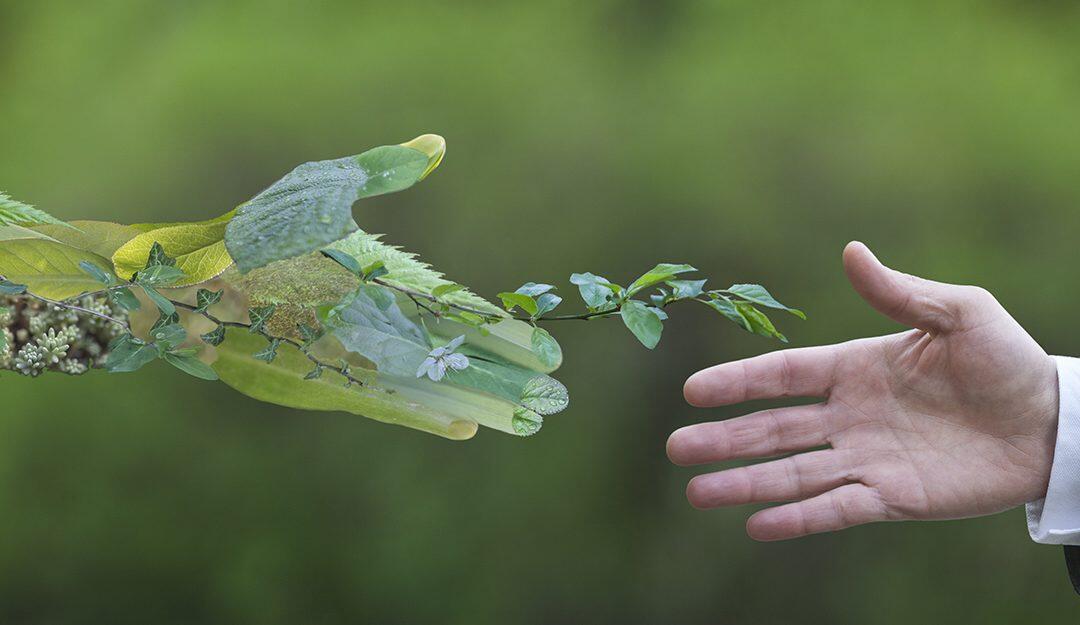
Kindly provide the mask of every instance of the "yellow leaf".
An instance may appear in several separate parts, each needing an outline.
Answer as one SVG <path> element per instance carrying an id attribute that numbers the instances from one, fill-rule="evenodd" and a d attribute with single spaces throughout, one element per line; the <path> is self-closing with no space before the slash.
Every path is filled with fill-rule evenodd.
<path id="1" fill-rule="evenodd" d="M 64 226 L 47 224 L 32 227 L 34 231 L 41 233 L 70 246 L 108 258 L 121 246 L 138 235 L 142 232 L 134 227 L 110 222 L 82 220 L 70 222 L 77 230 Z"/>
<path id="2" fill-rule="evenodd" d="M 117 276 L 129 280 L 133 274 L 145 267 L 150 250 L 155 242 L 160 243 L 166 253 L 177 260 L 176 266 L 188 276 L 172 286 L 188 286 L 200 283 L 218 276 L 233 263 L 225 247 L 223 237 L 228 220 L 220 217 L 209 221 L 168 226 L 150 230 L 135 237 L 116 250 L 112 257 Z"/>
<path id="3" fill-rule="evenodd" d="M 0 274 L 12 282 L 26 285 L 31 293 L 55 299 L 65 299 L 82 293 L 101 289 L 102 285 L 79 268 L 79 261 L 87 261 L 106 271 L 111 270 L 110 263 L 104 258 L 92 253 L 46 239 L 20 239 L 0 242 Z"/>
<path id="4" fill-rule="evenodd" d="M 433 134 L 424 134 L 408 142 L 399 145 L 417 150 L 424 153 L 428 156 L 428 166 L 418 180 L 422 180 L 428 176 L 433 170 L 437 168 L 445 156 L 446 148 L 446 144 L 444 138 L 439 135 Z"/>

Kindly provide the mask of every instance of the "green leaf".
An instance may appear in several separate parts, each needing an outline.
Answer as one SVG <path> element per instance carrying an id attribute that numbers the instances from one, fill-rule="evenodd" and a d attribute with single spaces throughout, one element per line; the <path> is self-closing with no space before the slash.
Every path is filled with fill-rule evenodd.
<path id="1" fill-rule="evenodd" d="M 140 309 L 141 305 L 138 299 L 128 287 L 113 289 L 108 292 L 108 296 L 110 300 L 128 311 L 135 311 Z"/>
<path id="2" fill-rule="evenodd" d="M 541 415 L 551 415 L 562 411 L 569 405 L 569 396 L 565 386 L 553 378 L 543 375 L 531 379 L 525 386 L 522 394 L 521 405 Z"/>
<path id="3" fill-rule="evenodd" d="M 201 335 L 200 338 L 206 343 L 213 346 L 219 346 L 225 337 L 225 327 L 222 325 L 218 325 L 215 329 L 210 332 Z"/>
<path id="4" fill-rule="evenodd" d="M 758 310 L 751 304 L 744 302 L 735 302 L 735 306 L 739 311 L 747 320 L 751 327 L 751 331 L 759 335 L 771 338 L 776 338 L 783 342 L 787 343 L 787 338 L 776 329 L 770 319 L 762 312 Z"/>
<path id="5" fill-rule="evenodd" d="M 283 345 L 274 361 L 268 364 L 254 360 L 250 355 L 258 346 L 260 338 L 235 329 L 228 329 L 226 341 L 217 349 L 218 359 L 213 366 L 225 383 L 238 391 L 258 400 L 306 410 L 343 411 L 384 422 L 417 429 L 455 440 L 470 439 L 476 432 L 478 419 L 505 423 L 504 431 L 513 431 L 510 424 L 512 409 L 506 402 L 447 384 L 434 384 L 407 378 L 389 378 L 364 369 L 357 369 L 354 374 L 364 382 L 363 386 L 344 387 L 337 375 L 305 380 L 304 375 L 311 371 L 312 363 L 302 352 L 288 345 Z"/>
<path id="6" fill-rule="evenodd" d="M 211 367 L 192 355 L 173 353 L 165 353 L 163 356 L 164 360 L 178 369 L 193 376 L 204 380 L 213 381 L 218 379 L 218 375 Z"/>
<path id="7" fill-rule="evenodd" d="M 368 267 L 377 262 L 382 262 L 389 273 L 383 277 L 382 281 L 392 286 L 411 290 L 433 296 L 433 290 L 441 285 L 454 283 L 444 279 L 443 275 L 417 259 L 415 254 L 407 252 L 379 241 L 380 236 L 357 231 L 345 239 L 328 247 L 341 250 L 355 257 L 363 266 Z M 494 315 L 506 316 L 502 310 L 467 290 L 464 289 L 444 294 L 441 299 L 447 303 L 465 307 Z M 308 281 L 313 278 L 309 274 Z"/>
<path id="8" fill-rule="evenodd" d="M 167 351 L 178 347 L 186 340 L 187 336 L 186 332 L 180 324 L 172 323 L 171 324 L 163 325 L 151 331 L 150 335 L 159 349 Z"/>
<path id="9" fill-rule="evenodd" d="M 158 264 L 160 265 L 153 265 L 139 271 L 135 275 L 135 280 L 138 284 L 154 286 L 167 287 L 179 286 L 178 281 L 183 281 L 185 277 L 184 272 L 178 268 L 173 266 Z"/>
<path id="10" fill-rule="evenodd" d="M 54 299 L 64 299 L 89 291 L 99 290 L 101 286 L 98 281 L 85 273 L 79 266 L 80 261 L 87 261 L 106 271 L 111 270 L 111 263 L 103 257 L 63 244 L 41 239 L 6 240 L 0 246 L 0 275 L 17 284 L 25 284 L 32 293 Z"/>
<path id="11" fill-rule="evenodd" d="M 275 261 L 294 257 L 317 250 L 348 235 L 356 229 L 351 210 L 353 204 L 359 199 L 407 189 L 430 172 L 430 155 L 422 150 L 398 145 L 378 147 L 358 155 L 334 160 L 307 163 L 299 166 L 251 200 L 239 207 L 236 216 L 228 225 L 225 232 L 226 246 L 242 274 Z"/>
<path id="12" fill-rule="evenodd" d="M 183 271 L 175 286 L 188 286 L 204 282 L 219 275 L 232 265 L 232 260 L 225 247 L 223 237 L 232 212 L 215 219 L 201 222 L 176 225 L 155 229 L 138 235 L 117 249 L 112 256 L 117 274 L 124 278 L 129 278 L 136 272 L 143 268 L 144 264 L 174 266 Z"/>
<path id="13" fill-rule="evenodd" d="M 106 287 L 111 286 L 114 282 L 114 277 L 108 272 L 96 265 L 86 260 L 83 260 L 78 263 L 79 268 L 85 273 L 92 277 Z"/>
<path id="14" fill-rule="evenodd" d="M 148 245 L 146 254 L 144 256 L 146 259 L 145 264 L 141 263 L 141 256 L 139 260 L 142 266 L 138 269 L 149 268 L 159 266 L 165 266 L 174 267 L 176 264 L 176 259 L 168 255 L 160 241 L 154 239 L 150 239 Z"/>
<path id="15" fill-rule="evenodd" d="M 533 352 L 542 363 L 551 368 L 558 366 L 562 359 L 562 353 L 561 348 L 558 343 L 548 331 L 542 328 L 534 328 L 532 335 L 531 341 Z"/>
<path id="16" fill-rule="evenodd" d="M 194 312 L 199 313 L 206 312 L 210 307 L 220 302 L 223 294 L 223 290 L 211 291 L 200 288 L 196 294 L 196 307 Z"/>
<path id="17" fill-rule="evenodd" d="M 149 298 L 163 315 L 172 315 L 176 313 L 175 305 L 169 300 L 163 296 L 150 285 L 140 283 L 139 285 L 144 291 Z"/>
<path id="18" fill-rule="evenodd" d="M 516 290 L 515 292 L 536 298 L 556 288 L 553 285 L 545 284 L 540 284 L 532 282 L 527 282 Z"/>
<path id="19" fill-rule="evenodd" d="M 432 289 L 431 295 L 436 298 L 439 298 L 448 294 L 463 290 L 467 287 L 456 283 L 445 283 L 447 284 L 442 284 Z"/>
<path id="20" fill-rule="evenodd" d="M 72 227 L 56 225 L 44 225 L 34 226 L 33 230 L 74 248 L 90 252 L 108 259 L 124 244 L 143 232 L 136 227 L 109 222 L 80 220 L 70 222 Z"/>
<path id="21" fill-rule="evenodd" d="M 359 276 L 363 274 L 363 270 L 357 260 L 352 256 L 340 250 L 329 248 L 321 250 L 321 253 L 337 263 L 353 274 Z"/>
<path id="22" fill-rule="evenodd" d="M 387 288 L 366 284 L 346 298 L 337 306 L 330 308 L 324 307 L 319 310 L 319 319 L 347 350 L 362 355 L 375 364 L 380 372 L 403 376 L 413 376 L 430 351 L 421 328 L 402 313 L 393 294 Z"/>
<path id="23" fill-rule="evenodd" d="M 756 284 L 733 284 L 726 292 L 736 295 L 744 300 L 770 308 L 784 310 L 802 319 L 806 320 L 806 315 L 800 310 L 788 307 L 782 304 L 773 297 L 763 286 Z"/>
<path id="24" fill-rule="evenodd" d="M 363 268 L 362 276 L 361 276 L 364 281 L 370 281 L 388 275 L 389 272 L 383 261 L 377 261 Z"/>
<path id="25" fill-rule="evenodd" d="M 620 314 L 625 325 L 646 348 L 653 349 L 658 344 L 663 328 L 662 322 L 659 316 L 642 302 L 635 300 L 628 300 L 623 304 Z"/>
<path id="26" fill-rule="evenodd" d="M 30 226 L 40 224 L 53 224 L 71 227 L 66 223 L 31 205 L 20 202 L 12 198 L 7 194 L 0 191 L 0 225 L 11 225 Z"/>
<path id="27" fill-rule="evenodd" d="M 6 280 L 0 280 L 0 294 L 11 295 L 17 295 L 25 293 L 27 290 L 27 285 L 14 283 Z"/>
<path id="28" fill-rule="evenodd" d="M 707 280 L 672 280 L 666 281 L 666 284 L 672 288 L 672 294 L 675 299 L 685 299 L 697 297 L 703 293 L 703 288 Z"/>
<path id="29" fill-rule="evenodd" d="M 605 278 L 586 272 L 586 273 L 573 273 L 570 278 L 571 283 L 578 286 L 580 294 L 586 305 L 591 310 L 598 310 L 613 307 L 613 297 L 622 289 Z"/>
<path id="30" fill-rule="evenodd" d="M 537 311 L 535 315 L 538 318 L 555 309 L 562 302 L 562 298 L 552 293 L 545 293 L 536 298 Z"/>
<path id="31" fill-rule="evenodd" d="M 267 322 L 275 312 L 276 308 L 274 303 L 269 305 L 249 308 L 248 313 L 250 324 L 249 332 L 254 333 L 259 333 L 263 331 Z"/>
<path id="32" fill-rule="evenodd" d="M 316 364 L 312 370 L 307 373 L 304 377 L 305 380 L 312 380 L 317 379 L 321 377 L 323 373 L 324 367 L 318 364 Z"/>
<path id="33" fill-rule="evenodd" d="M 543 422 L 542 416 L 520 405 L 514 410 L 512 424 L 515 432 L 522 436 L 530 436 L 537 433 L 541 429 Z"/>
<path id="34" fill-rule="evenodd" d="M 678 274 L 695 271 L 697 270 L 693 267 L 686 264 L 678 264 L 662 263 L 657 265 L 652 269 L 644 274 L 632 283 L 627 289 L 627 297 L 631 296 L 643 289 L 670 280 Z"/>
<path id="35" fill-rule="evenodd" d="M 750 322 L 735 305 L 730 299 L 722 295 L 714 293 L 710 295 L 715 299 L 705 300 L 698 300 L 715 310 L 747 331 L 753 332 Z"/>
<path id="36" fill-rule="evenodd" d="M 274 338 L 270 340 L 268 344 L 261 350 L 252 354 L 253 358 L 263 361 L 270 364 L 277 356 L 277 351 L 281 344 L 279 339 Z"/>
<path id="37" fill-rule="evenodd" d="M 501 299 L 506 310 L 511 312 L 515 308 L 519 308 L 531 316 L 536 316 L 538 309 L 538 305 L 535 299 L 528 295 L 517 293 L 501 292 L 496 295 Z"/>
<path id="38" fill-rule="evenodd" d="M 159 354 L 156 348 L 128 334 L 116 338 L 109 346 L 109 353 L 106 359 L 105 366 L 106 370 L 111 373 L 130 372 L 136 371 L 157 358 Z"/>
<path id="39" fill-rule="evenodd" d="M 298 330 L 303 342 L 304 347 L 309 346 L 323 336 L 324 332 L 321 328 L 316 328 L 305 323 L 300 323 L 298 326 Z"/>

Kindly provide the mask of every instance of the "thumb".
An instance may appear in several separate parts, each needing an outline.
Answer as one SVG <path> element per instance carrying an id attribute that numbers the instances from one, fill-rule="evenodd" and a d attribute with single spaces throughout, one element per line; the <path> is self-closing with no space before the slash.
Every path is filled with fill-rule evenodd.
<path id="1" fill-rule="evenodd" d="M 849 280 L 861 297 L 875 309 L 899 323 L 927 331 L 943 333 L 956 329 L 971 297 L 972 287 L 953 285 L 928 280 L 894 270 L 883 265 L 862 242 L 853 241 L 846 246 L 843 253 L 843 264 Z"/>

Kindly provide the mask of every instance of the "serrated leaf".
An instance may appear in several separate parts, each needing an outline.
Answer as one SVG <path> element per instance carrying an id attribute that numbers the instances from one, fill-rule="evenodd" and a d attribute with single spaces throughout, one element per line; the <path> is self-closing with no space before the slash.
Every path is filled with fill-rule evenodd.
<path id="1" fill-rule="evenodd" d="M 192 355 L 176 353 L 166 353 L 162 356 L 164 360 L 178 369 L 193 376 L 204 380 L 213 381 L 218 379 L 218 375 L 211 367 Z"/>
<path id="2" fill-rule="evenodd" d="M 802 319 L 806 320 L 806 315 L 800 310 L 788 307 L 775 299 L 763 286 L 756 284 L 733 284 L 727 291 L 749 302 L 770 308 L 784 310 Z"/>
<path id="3" fill-rule="evenodd" d="M 520 406 L 514 410 L 512 423 L 515 433 L 524 436 L 530 436 L 536 434 L 541 429 L 543 422 L 542 416 L 524 407 Z"/>
<path id="4" fill-rule="evenodd" d="M 71 228 L 68 224 L 33 206 L 15 200 L 5 193 L 0 192 L 0 225 L 10 225 L 29 226 L 41 224 L 53 224 L 65 226 Z"/>
<path id="5" fill-rule="evenodd" d="M 680 264 L 660 263 L 633 282 L 627 289 L 627 297 L 632 296 L 641 290 L 666 281 L 670 280 L 679 274 L 689 272 L 696 271 L 695 267 L 685 264 Z"/>
<path id="6" fill-rule="evenodd" d="M 447 283 L 439 285 L 432 289 L 431 295 L 436 298 L 439 298 L 445 295 L 466 289 L 466 286 L 455 283 Z"/>
<path id="7" fill-rule="evenodd" d="M 383 277 L 382 281 L 393 286 L 407 289 L 434 296 L 432 291 L 441 285 L 454 283 L 445 279 L 442 274 L 416 258 L 414 254 L 384 243 L 379 240 L 381 236 L 358 231 L 348 237 L 329 246 L 352 255 L 365 267 L 377 262 L 382 262 L 389 273 Z M 448 303 L 469 308 L 490 314 L 506 316 L 502 310 L 467 290 L 463 289 L 442 295 L 442 299 Z"/>
<path id="8" fill-rule="evenodd" d="M 270 363 L 277 357 L 277 351 L 281 344 L 280 340 L 275 338 L 270 340 L 268 344 L 263 349 L 256 352 L 251 356 L 255 359 Z"/>
<path id="9" fill-rule="evenodd" d="M 117 274 L 126 279 L 141 269 L 148 260 L 155 264 L 172 264 L 185 273 L 174 286 L 188 286 L 204 282 L 219 275 L 233 263 L 225 247 L 223 236 L 229 220 L 223 216 L 213 220 L 159 228 L 138 235 L 117 249 L 112 258 Z"/>
<path id="10" fill-rule="evenodd" d="M 562 359 L 562 353 L 561 348 L 558 343 L 548 331 L 542 328 L 534 328 L 531 341 L 533 352 L 542 363 L 551 368 L 558 366 Z"/>
<path id="11" fill-rule="evenodd" d="M 19 284 L 25 284 L 32 293 L 54 299 L 64 299 L 89 291 L 95 291 L 101 288 L 100 283 L 80 269 L 79 262 L 86 261 L 105 271 L 112 270 L 109 261 L 92 253 L 77 249 L 67 245 L 42 239 L 6 240 L 0 247 L 0 274 L 10 281 Z"/>
<path id="12" fill-rule="evenodd" d="M 212 306 L 220 302 L 223 294 L 223 290 L 211 291 L 200 288 L 196 294 L 196 307 L 194 312 L 199 313 L 206 312 Z"/>
<path id="13" fill-rule="evenodd" d="M 274 303 L 269 305 L 249 308 L 248 313 L 250 324 L 249 332 L 254 333 L 258 333 L 263 331 L 267 322 L 275 312 L 276 308 Z"/>
<path id="14" fill-rule="evenodd" d="M 385 265 L 385 263 L 381 261 L 376 261 L 364 267 L 362 273 L 362 280 L 369 281 L 386 276 L 389 272 Z"/>
<path id="15" fill-rule="evenodd" d="M 623 305 L 620 314 L 625 325 L 643 345 L 649 349 L 653 349 L 659 342 L 663 328 L 662 321 L 659 316 L 642 302 L 635 300 L 628 300 Z"/>
<path id="16" fill-rule="evenodd" d="M 525 385 L 520 403 L 525 407 L 541 415 L 552 415 L 565 409 L 569 403 L 569 396 L 566 387 L 555 379 L 548 376 L 542 375 L 531 379 Z"/>
<path id="17" fill-rule="evenodd" d="M 225 327 L 219 324 L 215 329 L 210 332 L 200 335 L 200 338 L 206 343 L 213 346 L 217 346 L 221 344 L 225 337 Z"/>
<path id="18" fill-rule="evenodd" d="M 307 163 L 299 166 L 251 200 L 239 207 L 236 217 L 230 222 L 224 233 L 226 246 L 242 274 L 280 259 L 291 258 L 317 250 L 348 235 L 356 229 L 351 210 L 353 204 L 360 199 L 405 189 L 421 179 L 430 171 L 429 155 L 421 150 L 398 145 L 378 147 L 358 155 L 334 160 Z"/>

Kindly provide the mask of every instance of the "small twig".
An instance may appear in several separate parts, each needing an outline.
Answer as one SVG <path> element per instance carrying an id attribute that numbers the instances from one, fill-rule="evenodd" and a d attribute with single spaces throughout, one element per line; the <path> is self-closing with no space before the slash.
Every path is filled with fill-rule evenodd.
<path id="1" fill-rule="evenodd" d="M 416 304 L 436 317 L 442 316 L 439 312 L 417 301 L 421 299 L 447 306 L 454 309 L 479 315 L 490 321 L 500 321 L 506 319 L 511 319 L 533 323 L 539 321 L 554 321 L 585 320 L 612 315 L 618 313 L 621 307 L 602 311 L 594 311 L 573 315 L 563 315 L 535 318 L 530 316 L 509 314 L 507 317 L 440 300 L 429 294 L 398 286 L 377 278 L 370 281 L 379 285 L 402 293 L 409 297 Z"/>
<path id="2" fill-rule="evenodd" d="M 124 328 L 127 332 L 131 333 L 129 322 L 73 304 L 44 297 L 27 291 L 23 295 L 29 298 L 34 299 L 53 306 L 102 319 L 118 325 Z"/>
<path id="3" fill-rule="evenodd" d="M 301 343 L 286 337 L 275 337 L 264 331 L 260 330 L 258 334 L 271 341 L 276 340 L 290 345 L 300 350 L 312 363 L 321 368 L 333 371 L 344 377 L 352 383 L 363 386 L 364 382 L 350 373 L 344 368 L 320 360 L 309 352 Z M 175 305 L 188 311 L 202 316 L 210 321 L 223 326 L 230 327 L 245 328 L 250 330 L 251 324 L 241 322 L 225 321 L 204 310 L 198 310 L 197 306 L 174 300 L 169 300 Z"/>

